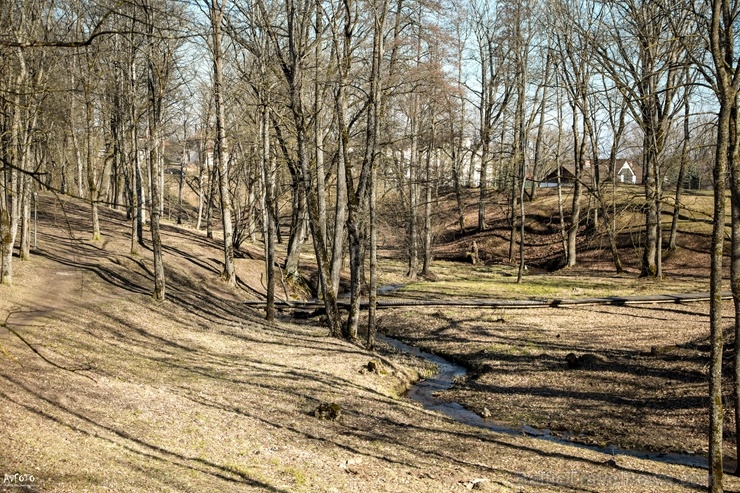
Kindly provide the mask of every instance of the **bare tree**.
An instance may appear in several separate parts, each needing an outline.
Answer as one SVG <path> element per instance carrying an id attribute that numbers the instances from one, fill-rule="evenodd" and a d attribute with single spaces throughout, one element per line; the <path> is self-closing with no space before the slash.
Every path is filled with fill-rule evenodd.
<path id="1" fill-rule="evenodd" d="M 338 132 L 336 159 L 336 189 L 334 231 L 332 246 L 331 276 L 335 294 L 337 294 L 339 289 L 341 270 L 344 257 L 344 245 L 345 231 L 349 226 L 349 196 L 351 192 L 348 188 L 353 181 L 350 158 L 350 125 L 348 93 L 352 63 L 353 36 L 356 22 L 354 10 L 355 6 L 353 0 L 341 0 L 336 7 L 337 12 L 331 14 L 332 21 L 330 25 L 337 78 L 333 85 L 334 89 L 334 113 Z M 355 216 L 350 220 L 356 224 L 358 218 Z M 343 18 L 345 23 L 340 27 L 338 23 Z"/>
<path id="2" fill-rule="evenodd" d="M 24 192 L 29 173 L 30 133 L 35 125 L 31 99 L 32 77 L 29 73 L 25 49 L 16 46 L 11 48 L 5 47 L 0 52 L 0 60 L 4 63 L 6 75 L 0 83 L 9 97 L 0 99 L 2 103 L 3 124 L 0 130 L 5 137 L 0 143 L 2 162 L 0 186 L 0 253 L 0 283 L 13 284 L 13 252 L 23 215 L 24 202 L 29 196 Z M 20 42 L 25 38 L 36 35 L 39 26 L 34 26 L 34 20 L 38 21 L 38 12 L 29 12 L 10 4 L 7 9 L 2 10 L 1 27 L 13 37 L 13 41 Z"/>
<path id="3" fill-rule="evenodd" d="M 342 333 L 335 292 L 330 273 L 329 257 L 320 224 L 315 173 L 311 171 L 309 150 L 310 130 L 307 114 L 306 91 L 306 62 L 311 45 L 309 37 L 311 21 L 315 2 L 311 0 L 288 0 L 283 11 L 287 28 L 283 35 L 270 25 L 266 30 L 271 40 L 287 91 L 296 147 L 295 155 L 300 175 L 300 185 L 307 197 L 309 224 L 311 231 L 318 268 L 319 283 L 325 306 L 329 328 L 332 335 L 339 337 Z M 264 2 L 257 2 L 256 7 L 268 18 Z"/>
<path id="4" fill-rule="evenodd" d="M 465 134 L 467 123 L 467 96 L 463 74 L 465 59 L 465 51 L 469 32 L 463 9 L 453 19 L 453 26 L 454 30 L 453 39 L 455 56 L 454 63 L 456 74 L 456 80 L 452 91 L 446 92 L 446 96 L 450 98 L 449 107 L 454 107 L 455 116 L 448 119 L 449 123 L 451 170 L 457 209 L 459 231 L 462 235 L 465 230 L 465 213 L 462 195 L 463 175 L 463 165 L 465 146 Z"/>
<path id="5" fill-rule="evenodd" d="M 144 13 L 144 21 L 147 37 L 146 45 L 148 102 L 147 122 L 148 126 L 148 155 L 151 197 L 150 226 L 154 267 L 154 299 L 164 301 L 166 291 L 160 227 L 161 206 L 158 175 L 161 164 L 160 157 L 160 145 L 163 103 L 166 79 L 161 71 L 159 52 L 160 45 L 156 42 L 155 36 L 157 15 L 159 13 L 154 5 L 146 2 L 142 5 Z"/>
<path id="6" fill-rule="evenodd" d="M 571 267 L 577 265 L 577 242 L 581 219 L 581 202 L 585 180 L 584 173 L 584 166 L 587 159 L 586 150 L 589 120 L 591 113 L 589 95 L 592 71 L 588 58 L 583 55 L 588 46 L 587 42 L 588 38 L 575 26 L 582 25 L 586 30 L 590 28 L 583 12 L 576 9 L 570 9 L 567 3 L 559 3 L 556 12 L 555 34 L 557 63 L 559 78 L 563 85 L 568 99 L 572 120 L 571 131 L 575 180 L 573 187 L 570 221 L 567 228 L 566 255 L 566 266 Z"/>
<path id="7" fill-rule="evenodd" d="M 229 186 L 229 148 L 226 134 L 225 109 L 223 81 L 223 32 L 224 12 L 227 0 L 212 0 L 206 2 L 209 16 L 211 32 L 213 72 L 213 90 L 215 117 L 215 127 L 214 166 L 217 171 L 221 209 L 221 214 L 223 234 L 224 265 L 223 278 L 231 286 L 236 286 L 236 276 L 234 264 L 233 226 L 231 204 L 231 196 Z"/>
<path id="8" fill-rule="evenodd" d="M 486 1 L 476 1 L 472 3 L 473 30 L 478 52 L 478 68 L 480 72 L 479 89 L 473 91 L 477 98 L 476 106 L 479 114 L 479 124 L 477 150 L 474 154 L 478 157 L 480 164 L 479 184 L 480 190 L 478 209 L 478 231 L 487 230 L 486 215 L 486 206 L 488 198 L 488 189 L 489 181 L 488 172 L 491 161 L 491 143 L 496 125 L 500 123 L 505 112 L 512 92 L 513 85 L 505 84 L 503 79 L 506 71 L 502 69 L 504 62 L 503 44 L 498 37 L 496 26 L 501 24 L 497 20 L 493 5 Z"/>
<path id="9" fill-rule="evenodd" d="M 694 85 L 692 79 L 691 71 L 687 69 L 683 101 L 684 114 L 683 117 L 683 135 L 680 155 L 679 170 L 676 182 L 676 188 L 674 198 L 674 204 L 669 237 L 668 252 L 675 252 L 677 246 L 678 224 L 681 208 L 682 193 L 683 191 L 689 157 L 689 150 L 691 139 L 690 117 L 691 115 L 691 95 Z"/>
<path id="10" fill-rule="evenodd" d="M 265 263 L 267 283 L 266 295 L 267 301 L 265 316 L 268 321 L 275 320 L 275 237 L 276 219 L 274 213 L 274 204 L 275 200 L 273 186 L 275 178 L 275 172 L 270 147 L 270 134 L 269 101 L 265 101 L 260 107 L 260 163 L 263 173 L 265 202 L 263 206 L 265 230 Z"/>
<path id="11" fill-rule="evenodd" d="M 670 11 L 662 9 L 658 2 L 638 0 L 605 4 L 606 8 L 595 10 L 598 32 L 589 37 L 590 47 L 589 51 L 597 57 L 600 71 L 611 80 L 626 97 L 632 118 L 636 121 L 643 133 L 643 179 L 645 194 L 645 236 L 641 274 L 646 277 L 661 277 L 662 252 L 660 223 L 662 192 L 661 164 L 663 159 L 668 131 L 680 106 L 676 102 L 681 87 L 680 80 L 687 62 L 687 53 L 683 48 L 682 37 L 686 35 L 685 22 L 677 21 L 674 17 L 686 18 L 690 10 Z M 682 26 L 683 30 L 677 33 L 673 26 Z"/>
<path id="12" fill-rule="evenodd" d="M 740 13 L 740 4 L 733 0 L 704 1 L 698 5 L 692 3 L 689 9 L 694 16 L 695 31 L 700 33 L 701 44 L 697 45 L 690 42 L 684 46 L 699 72 L 716 97 L 718 105 L 716 128 L 716 143 L 713 168 L 714 196 L 713 224 L 711 244 L 710 303 L 710 328 L 709 411 L 710 418 L 709 447 L 708 492 L 715 493 L 723 492 L 723 415 L 722 382 L 723 351 L 724 343 L 722 318 L 723 306 L 721 297 L 723 272 L 722 267 L 725 236 L 726 185 L 729 172 L 732 209 L 731 284 L 735 309 L 735 341 L 740 340 L 740 264 L 740 160 L 738 156 L 740 142 L 737 138 L 737 120 L 738 98 L 740 94 L 740 64 L 736 58 L 735 50 L 737 45 L 736 19 Z M 735 352 L 735 393 L 740 387 L 740 351 Z M 736 403 L 736 417 L 740 417 L 740 404 Z M 708 47 L 709 59 L 703 54 Z M 735 424 L 740 432 L 740 423 Z"/>
<path id="13" fill-rule="evenodd" d="M 84 75 L 81 81 L 85 113 L 85 145 L 86 153 L 85 168 L 87 172 L 87 197 L 91 206 L 92 238 L 94 242 L 100 240 L 101 236 L 99 213 L 98 161 L 99 157 L 99 146 L 95 134 L 94 126 L 96 121 L 95 111 L 96 102 L 95 85 L 97 81 L 96 66 L 99 60 L 95 53 L 91 53 L 92 47 L 88 46 L 82 48 L 81 56 L 84 60 Z"/>

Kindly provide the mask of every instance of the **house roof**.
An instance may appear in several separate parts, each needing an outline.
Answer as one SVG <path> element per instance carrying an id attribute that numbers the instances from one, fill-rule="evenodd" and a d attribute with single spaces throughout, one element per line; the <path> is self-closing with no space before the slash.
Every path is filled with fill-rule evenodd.
<path id="1" fill-rule="evenodd" d="M 575 181 L 575 177 L 574 173 L 563 166 L 560 166 L 560 179 L 561 183 L 572 183 Z M 558 170 L 554 169 L 541 181 L 551 183 L 556 183 L 557 181 Z"/>
<path id="2" fill-rule="evenodd" d="M 639 184 L 642 183 L 642 169 L 630 160 L 619 158 L 615 160 L 613 169 L 609 159 L 601 159 L 596 162 L 595 166 L 591 160 L 584 161 L 583 174 L 583 180 L 587 183 L 592 181 L 597 167 L 599 171 L 599 180 L 602 182 L 610 180 L 617 174 L 617 181 Z M 561 182 L 566 183 L 572 183 L 575 179 L 576 166 L 572 163 L 561 166 Z M 545 177 L 544 182 L 555 182 L 557 178 L 557 170 L 554 170 Z M 630 180 L 634 174 L 634 181 Z"/>

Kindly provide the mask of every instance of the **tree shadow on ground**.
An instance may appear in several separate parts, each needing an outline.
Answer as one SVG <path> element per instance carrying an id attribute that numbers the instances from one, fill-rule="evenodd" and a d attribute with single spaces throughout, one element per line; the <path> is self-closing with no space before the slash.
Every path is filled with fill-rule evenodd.
<path id="1" fill-rule="evenodd" d="M 586 467 L 588 471 L 609 473 L 615 467 L 633 476 L 698 489 L 704 485 L 676 477 L 619 466 L 607 466 L 597 460 L 584 458 L 573 449 L 563 447 L 554 452 L 535 440 L 523 440 L 455 425 L 449 419 L 425 412 L 405 401 L 393 400 L 363 384 L 287 360 L 268 359 L 288 346 L 295 350 L 327 354 L 336 357 L 364 357 L 372 354 L 344 342 L 324 337 L 293 327 L 264 324 L 234 297 L 227 297 L 207 284 L 181 274 L 169 275 L 168 302 L 156 304 L 149 299 L 151 271 L 142 259 L 112 262 L 106 249 L 60 235 L 53 246 L 38 253 L 47 261 L 93 275 L 96 281 L 85 288 L 101 294 L 115 288 L 162 319 L 186 328 L 181 334 L 192 336 L 208 334 L 225 339 L 221 349 L 177 339 L 162 329 L 134 323 L 127 315 L 108 313 L 72 321 L 80 327 L 53 349 L 68 357 L 97 357 L 102 366 L 94 371 L 111 380 L 120 379 L 143 386 L 157 386 L 199 407 L 213 409 L 222 414 L 255 420 L 288 436 L 363 456 L 394 466 L 415 470 L 432 469 L 441 461 L 459 468 L 467 468 L 529 484 L 587 492 L 600 491 L 585 484 L 573 485 L 565 476 L 525 474 L 510 466 L 480 463 L 475 459 L 480 446 L 532 455 L 544 461 L 564 461 Z M 0 390 L 2 399 L 44 420 L 84 436 L 91 441 L 109 444 L 148 461 L 215 479 L 227 490 L 239 484 L 272 492 L 288 491 L 217 461 L 176 451 L 141 430 L 129 431 L 125 426 L 86 409 L 99 396 L 73 379 L 68 381 L 80 397 L 89 400 L 74 406 L 46 393 L 38 384 L 31 366 L 17 375 L 0 367 L 0 377 L 8 384 Z M 313 406 L 329 395 L 338 395 L 347 401 L 344 411 L 346 419 L 317 426 L 315 419 L 286 409 L 264 409 L 259 403 L 239 401 L 257 387 L 279 400 Z M 218 274 L 218 264 L 191 257 L 184 249 L 172 246 L 168 251 L 190 263 L 203 277 Z M 233 401 L 226 403 L 213 394 L 213 388 L 231 388 Z M 243 348 L 260 347 L 263 356 L 228 350 L 230 346 Z M 181 489 L 177 478 L 161 479 L 168 488 Z M 85 220 L 68 217 L 68 223 L 76 228 L 85 228 Z M 372 444 L 377 441 L 393 447 L 390 452 L 378 449 Z M 553 343 L 549 350 L 562 351 L 565 345 Z M 67 306 L 63 317 L 75 313 L 75 306 Z M 168 369 L 162 374 L 150 374 L 151 368 Z M 122 410 L 109 403 L 113 417 Z M 366 410 L 366 405 L 378 411 L 379 415 Z M 443 327 L 433 337 L 444 336 Z M 449 317 L 448 325 L 460 323 Z M 511 358 L 510 364 L 523 363 Z M 111 346 L 116 352 L 103 351 Z"/>
<path id="2" fill-rule="evenodd" d="M 596 443 L 629 443 L 625 448 L 633 448 L 648 439 L 641 447 L 666 447 L 671 451 L 696 450 L 697 442 L 705 431 L 696 417 L 706 414 L 706 371 L 708 352 L 699 344 L 688 340 L 681 344 L 655 347 L 646 349 L 595 342 L 588 334 L 599 334 L 598 327 L 577 338 L 569 336 L 568 328 L 553 329 L 542 325 L 542 320 L 514 310 L 494 321 L 486 310 L 467 310 L 458 314 L 446 311 L 419 310 L 411 320 L 404 310 L 384 313 L 381 327 L 392 336 L 453 361 L 469 370 L 467 377 L 458 381 L 455 388 L 442 394 L 444 400 L 458 402 L 479 413 L 486 405 L 497 421 L 527 424 L 539 428 L 557 426 L 557 430 L 578 430 Z M 624 320 L 628 332 L 631 316 L 648 326 L 655 320 L 670 325 L 674 314 L 691 315 L 702 321 L 705 316 L 701 310 L 692 311 L 685 307 L 660 305 L 658 311 L 632 307 Z M 571 312 L 575 318 L 579 312 L 613 314 L 616 308 L 578 307 L 567 312 L 550 309 L 549 313 L 559 313 L 563 319 L 552 323 L 566 324 Z M 571 368 L 565 357 L 569 352 L 588 361 Z M 734 439 L 733 423 L 728 423 L 726 437 L 731 443 Z M 687 435 L 697 438 L 687 446 L 679 444 Z M 649 430 L 653 439 L 645 434 Z"/>

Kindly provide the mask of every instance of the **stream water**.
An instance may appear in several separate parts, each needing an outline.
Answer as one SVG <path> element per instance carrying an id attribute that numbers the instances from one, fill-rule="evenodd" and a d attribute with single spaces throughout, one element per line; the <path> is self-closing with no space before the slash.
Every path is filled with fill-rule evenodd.
<path id="1" fill-rule="evenodd" d="M 448 361 L 441 357 L 424 351 L 392 338 L 378 334 L 377 339 L 399 350 L 424 359 L 436 365 L 439 370 L 436 374 L 413 385 L 407 393 L 407 397 L 421 404 L 426 409 L 438 412 L 461 423 L 497 432 L 513 435 L 527 435 L 570 446 L 588 449 L 616 456 L 620 455 L 636 457 L 668 463 L 705 468 L 709 467 L 707 457 L 695 455 L 638 451 L 622 449 L 614 447 L 600 447 L 583 444 L 554 435 L 547 429 L 537 429 L 526 425 L 520 428 L 515 428 L 496 423 L 485 419 L 455 402 L 448 402 L 436 397 L 436 393 L 451 388 L 457 378 L 464 376 L 468 372 L 465 368 Z M 734 465 L 726 462 L 725 467 L 734 469 Z"/>

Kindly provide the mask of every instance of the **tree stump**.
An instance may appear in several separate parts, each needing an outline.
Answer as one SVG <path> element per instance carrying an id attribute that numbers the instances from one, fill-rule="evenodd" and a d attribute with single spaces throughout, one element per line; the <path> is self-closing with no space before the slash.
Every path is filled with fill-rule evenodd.
<path id="1" fill-rule="evenodd" d="M 467 257 L 470 258 L 471 262 L 473 265 L 477 265 L 480 261 L 479 255 L 479 251 L 477 243 L 474 239 L 473 241 L 470 250 L 466 254 Z"/>

